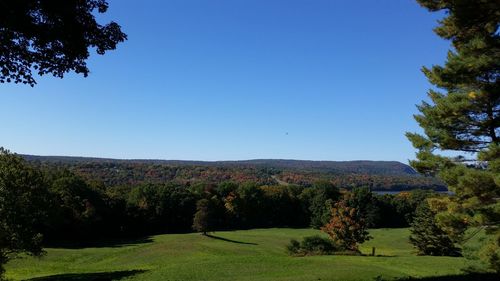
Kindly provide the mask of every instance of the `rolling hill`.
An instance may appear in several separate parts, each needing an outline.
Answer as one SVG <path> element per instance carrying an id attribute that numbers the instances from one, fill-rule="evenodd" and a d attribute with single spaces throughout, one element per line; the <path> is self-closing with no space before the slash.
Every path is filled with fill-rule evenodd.
<path id="1" fill-rule="evenodd" d="M 262 159 L 235 161 L 196 161 L 141 159 L 118 159 L 60 156 L 47 156 L 21 155 L 28 161 L 37 165 L 52 167 L 62 167 L 73 171 L 89 179 L 101 181 L 108 186 L 125 185 L 133 185 L 148 182 L 180 181 L 186 183 L 202 182 L 217 183 L 224 181 L 233 181 L 238 182 L 253 181 L 262 184 L 272 185 L 287 183 L 308 186 L 318 180 L 328 180 L 342 188 L 352 188 L 358 186 L 368 186 L 375 190 L 403 190 L 419 188 L 441 190 L 447 189 L 442 183 L 433 178 L 424 177 L 418 174 L 409 166 L 396 161 L 318 161 L 275 159 Z"/>
<path id="2" fill-rule="evenodd" d="M 58 164 L 89 164 L 93 163 L 122 164 L 147 164 L 177 166 L 201 166 L 231 168 L 235 167 L 258 168 L 264 168 L 318 172 L 345 174 L 346 173 L 368 174 L 383 175 L 416 175 L 417 173 L 409 166 L 396 161 L 370 161 L 366 160 L 348 161 L 321 161 L 299 160 L 277 159 L 260 159 L 232 161 L 199 161 L 177 160 L 136 159 L 122 159 L 100 158 L 83 157 L 61 156 L 48 156 L 20 155 L 25 159 L 32 162 L 36 162 Z"/>

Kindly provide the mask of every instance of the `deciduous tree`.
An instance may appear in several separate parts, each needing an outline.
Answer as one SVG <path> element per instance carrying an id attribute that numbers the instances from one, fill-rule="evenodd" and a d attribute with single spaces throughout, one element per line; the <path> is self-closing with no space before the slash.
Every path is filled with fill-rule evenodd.
<path id="1" fill-rule="evenodd" d="M 334 204 L 331 210 L 332 216 L 330 221 L 325 226 L 321 228 L 322 231 L 328 234 L 333 241 L 342 248 L 351 251 L 358 251 L 358 244 L 363 243 L 371 238 L 368 233 L 365 220 L 355 208 L 349 207 L 346 200 L 342 200 Z"/>
<path id="2" fill-rule="evenodd" d="M 11 82 L 28 84 L 32 86 L 36 84 L 32 71 L 34 70 L 39 75 L 51 74 L 57 77 L 63 77 L 65 73 L 72 71 L 88 76 L 89 71 L 86 62 L 89 56 L 89 49 L 95 49 L 98 54 L 102 55 L 108 51 L 116 48 L 117 44 L 124 41 L 127 37 L 116 22 L 112 22 L 102 25 L 97 22 L 93 12 L 104 13 L 108 10 L 108 3 L 104 0 L 1 0 L 0 5 L 0 83 Z"/>
<path id="3" fill-rule="evenodd" d="M 379 210 L 376 204 L 376 200 L 372 192 L 368 188 L 364 187 L 356 187 L 351 191 L 351 195 L 347 197 L 347 205 L 356 209 L 359 214 L 365 221 L 367 227 L 374 227 L 381 218 L 379 218 Z"/>
<path id="4" fill-rule="evenodd" d="M 207 232 L 211 231 L 213 227 L 213 220 L 210 206 L 211 204 L 210 200 L 208 199 L 202 199 L 197 202 L 197 205 L 196 212 L 193 219 L 193 229 L 198 232 L 200 232 L 204 235 L 207 235 Z"/>
<path id="5" fill-rule="evenodd" d="M 19 157 L 0 147 L 0 279 L 2 279 L 3 265 L 10 259 L 21 253 L 25 253 L 35 255 L 40 255 L 43 253 L 41 245 L 42 237 L 37 228 L 45 216 L 45 201 L 47 197 L 46 189 L 44 183 L 41 173 L 31 167 L 27 164 Z"/>
<path id="6" fill-rule="evenodd" d="M 317 180 L 313 185 L 309 192 L 311 197 L 309 199 L 309 210 L 311 213 L 311 226 L 318 229 L 325 225 L 331 218 L 331 208 L 334 202 L 340 198 L 340 193 L 339 188 L 334 185 L 330 182 L 325 180 Z"/>

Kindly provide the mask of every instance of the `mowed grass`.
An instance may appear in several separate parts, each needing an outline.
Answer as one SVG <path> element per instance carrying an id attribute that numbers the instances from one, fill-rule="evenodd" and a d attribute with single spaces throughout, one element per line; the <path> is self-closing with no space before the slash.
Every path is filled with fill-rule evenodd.
<path id="1" fill-rule="evenodd" d="M 41 258 L 25 257 L 11 261 L 7 266 L 7 277 L 17 280 L 48 276 L 53 276 L 46 280 L 92 280 L 96 277 L 125 280 L 293 280 L 373 280 L 377 275 L 388 279 L 409 276 L 417 277 L 438 276 L 461 274 L 461 269 L 471 264 L 464 258 L 417 256 L 408 241 L 409 229 L 378 229 L 370 231 L 374 239 L 362 245 L 361 251 L 366 254 L 371 253 L 372 247 L 376 247 L 376 257 L 366 256 L 327 256 L 289 257 L 284 250 L 290 239 L 300 239 L 305 236 L 319 234 L 319 231 L 310 229 L 255 229 L 212 233 L 216 238 L 205 237 L 199 234 L 172 234 L 153 236 L 146 240 L 98 247 L 75 249 L 63 249 L 49 248 L 46 255 Z"/>

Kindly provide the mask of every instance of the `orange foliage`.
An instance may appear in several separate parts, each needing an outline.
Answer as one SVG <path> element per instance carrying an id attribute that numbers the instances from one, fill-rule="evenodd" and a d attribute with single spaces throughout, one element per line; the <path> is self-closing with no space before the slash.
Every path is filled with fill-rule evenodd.
<path id="1" fill-rule="evenodd" d="M 370 239 L 371 238 L 368 234 L 366 227 L 365 220 L 361 217 L 356 209 L 348 206 L 346 200 L 342 200 L 336 203 L 335 203 L 331 210 L 332 214 L 332 218 L 321 230 L 329 235 L 332 240 L 338 245 L 346 250 L 357 251 L 358 249 L 358 244 Z"/>

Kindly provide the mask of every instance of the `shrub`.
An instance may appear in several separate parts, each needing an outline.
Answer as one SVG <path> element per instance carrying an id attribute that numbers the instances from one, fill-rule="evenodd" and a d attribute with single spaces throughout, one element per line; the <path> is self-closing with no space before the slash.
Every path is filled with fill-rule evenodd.
<path id="1" fill-rule="evenodd" d="M 302 242 L 292 239 L 286 247 L 287 251 L 290 255 L 300 256 L 311 255 L 331 255 L 343 250 L 345 250 L 341 248 L 328 238 L 324 238 L 318 235 L 313 236 L 304 237 Z"/>
<path id="2" fill-rule="evenodd" d="M 332 241 L 326 238 L 321 237 L 318 235 L 314 235 L 316 236 L 309 236 L 304 238 L 300 245 L 301 245 L 301 249 L 309 253 L 326 254 L 334 252 L 336 247 L 335 246 Z"/>
<path id="3" fill-rule="evenodd" d="M 300 249 L 300 244 L 298 240 L 292 239 L 286 247 L 287 253 L 291 255 L 297 255 L 299 253 Z"/>

